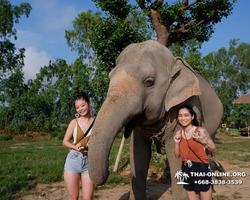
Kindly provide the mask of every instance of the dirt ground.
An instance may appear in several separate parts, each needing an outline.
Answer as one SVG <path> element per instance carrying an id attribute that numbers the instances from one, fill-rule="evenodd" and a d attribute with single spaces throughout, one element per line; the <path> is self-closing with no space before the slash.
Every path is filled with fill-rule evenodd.
<path id="1" fill-rule="evenodd" d="M 246 200 L 250 199 L 250 191 L 249 187 L 250 183 L 250 163 L 244 163 L 245 168 L 240 168 L 236 165 L 232 165 L 226 162 L 221 162 L 226 172 L 231 172 L 231 174 L 238 172 L 242 172 L 246 173 L 246 177 L 237 177 L 223 178 L 226 180 L 240 180 L 243 182 L 241 185 L 225 184 L 218 184 L 214 185 L 213 200 Z M 64 181 L 50 184 L 39 184 L 34 187 L 27 195 L 19 199 L 21 200 L 32 200 L 36 199 L 43 200 L 67 200 L 67 194 L 64 185 Z M 153 200 L 159 200 L 172 199 L 171 192 L 171 188 L 169 184 L 169 180 L 163 180 L 160 178 L 163 174 L 159 173 L 148 177 L 147 184 L 147 193 L 148 199 Z M 129 184 L 124 185 L 105 185 L 97 188 L 94 193 L 94 199 L 103 200 L 123 200 L 127 199 L 129 191 Z M 128 176 L 130 172 L 128 171 L 124 171 L 124 176 Z M 245 138 L 249 139 L 250 142 L 250 138 Z M 150 169 L 151 172 L 153 169 Z"/>

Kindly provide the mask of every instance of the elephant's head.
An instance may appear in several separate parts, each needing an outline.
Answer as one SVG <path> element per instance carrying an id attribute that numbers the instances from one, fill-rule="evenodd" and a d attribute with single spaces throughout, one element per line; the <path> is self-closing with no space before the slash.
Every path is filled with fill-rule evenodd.
<path id="1" fill-rule="evenodd" d="M 179 104 L 187 99 L 191 96 L 200 94 L 199 84 L 195 74 L 191 67 L 180 58 L 175 58 L 167 48 L 156 41 L 151 40 L 144 42 L 130 45 L 121 53 L 117 59 L 115 68 L 110 73 L 110 82 L 107 97 L 98 114 L 92 132 L 89 148 L 89 166 L 90 176 L 94 183 L 98 185 L 105 183 L 108 177 L 108 160 L 111 147 L 118 132 L 125 126 L 125 136 L 128 137 L 131 131 L 136 125 L 145 126 L 149 126 L 158 122 L 165 117 L 166 113 L 173 107 Z"/>

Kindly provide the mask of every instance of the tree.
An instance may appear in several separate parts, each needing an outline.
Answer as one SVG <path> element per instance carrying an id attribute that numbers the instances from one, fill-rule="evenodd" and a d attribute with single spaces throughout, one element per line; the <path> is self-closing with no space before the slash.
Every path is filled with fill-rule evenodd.
<path id="1" fill-rule="evenodd" d="M 183 45 L 180 43 L 179 42 L 174 44 L 170 47 L 169 48 L 175 57 L 176 56 L 183 58 L 197 73 L 198 73 L 203 76 L 205 72 L 204 73 L 204 69 L 202 66 L 202 55 L 199 49 L 201 49 L 201 43 L 196 41 L 194 39 L 187 41 L 187 45 Z"/>
<path id="2" fill-rule="evenodd" d="M 209 54 L 203 58 L 205 71 L 205 77 L 215 90 L 218 96 L 222 102 L 224 109 L 223 119 L 222 117 L 223 122 L 228 121 L 231 115 L 234 108 L 232 102 L 237 98 L 248 91 L 250 88 L 250 44 L 244 42 L 239 44 L 238 40 L 234 39 L 229 42 L 230 46 L 228 50 L 225 48 L 220 48 L 217 52 L 213 52 Z"/>
<path id="3" fill-rule="evenodd" d="M 73 51 L 77 51 L 80 58 L 85 59 L 87 58 L 88 67 L 89 71 L 89 77 L 91 77 L 91 62 L 92 64 L 91 42 L 89 34 L 92 25 L 93 26 L 94 25 L 96 20 L 100 18 L 101 12 L 97 12 L 93 15 L 91 10 L 88 10 L 85 14 L 85 12 L 80 13 L 77 18 L 73 21 L 73 30 L 66 30 L 65 33 L 65 37 L 67 41 L 67 43 L 71 48 Z"/>
<path id="4" fill-rule="evenodd" d="M 242 128 L 247 127 L 250 125 L 250 104 L 236 104 L 232 106 L 234 107 L 233 108 L 232 113 L 228 118 L 228 122 L 235 122 L 237 126 L 237 128 L 242 127 Z"/>
<path id="5" fill-rule="evenodd" d="M 75 62 L 74 67 L 78 62 L 78 66 L 84 67 L 85 58 L 89 58 L 87 60 L 89 72 L 89 88 L 91 88 L 90 95 L 95 106 L 95 112 L 97 112 L 106 96 L 109 81 L 108 78 L 108 73 L 114 68 L 116 59 L 119 54 L 125 47 L 131 43 L 138 42 L 151 38 L 152 32 L 148 31 L 148 29 L 145 17 L 142 12 L 135 11 L 124 18 L 112 18 L 108 13 L 105 17 L 101 17 L 101 13 L 98 12 L 94 14 L 90 11 L 79 13 L 77 18 L 73 22 L 73 30 L 66 30 L 65 35 L 68 44 L 73 50 L 77 51 L 81 60 L 77 59 Z M 80 79 L 85 79 L 85 75 L 82 75 Z M 72 87 L 76 87 L 74 83 Z"/>
<path id="6" fill-rule="evenodd" d="M 125 18 L 118 18 L 120 17 L 113 18 L 112 16 L 108 15 L 99 19 L 94 29 L 91 30 L 91 41 L 93 50 L 98 59 L 97 58 L 97 63 L 102 71 L 109 72 L 115 67 L 115 61 L 118 56 L 125 47 L 132 43 L 136 43 L 144 41 L 151 38 L 152 31 L 148 31 L 148 25 L 145 17 L 142 13 L 137 11 L 137 13 L 133 12 Z M 130 18 L 134 18 L 133 22 Z"/>
<path id="7" fill-rule="evenodd" d="M 30 4 L 26 3 L 22 3 L 18 6 L 11 5 L 11 3 L 7 0 L 0 0 L 0 90 L 1 98 L 0 100 L 2 104 L 10 101 L 10 98 L 12 98 L 20 96 L 23 89 L 13 88 L 13 82 L 11 88 L 12 89 L 8 88 L 13 80 L 18 78 L 18 82 L 23 80 L 23 75 L 22 70 L 24 63 L 24 49 L 22 48 L 17 50 L 14 44 L 10 40 L 13 36 L 16 41 L 17 37 L 17 32 L 14 26 L 15 23 L 19 23 L 19 18 L 23 15 L 29 16 L 31 9 Z M 19 90 L 19 92 L 13 93 L 14 90 Z M 22 83 L 21 85 L 16 84 L 17 87 L 21 87 Z"/>
<path id="8" fill-rule="evenodd" d="M 237 0 L 198 0 L 190 2 L 189 0 L 176 1 L 170 5 L 168 2 L 164 3 L 164 0 L 157 0 L 153 1 L 149 0 L 136 0 L 138 6 L 146 15 L 150 21 L 157 35 L 157 38 L 159 42 L 168 47 L 177 42 L 185 43 L 189 40 L 194 38 L 199 42 L 208 41 L 214 31 L 213 29 L 214 25 L 220 22 L 224 16 L 226 17 L 232 14 L 233 5 Z M 115 18 L 125 19 L 131 11 L 139 8 L 130 4 L 129 5 L 129 0 L 120 1 L 118 0 L 92 0 L 99 7 L 104 11 L 109 12 L 112 17 Z"/>

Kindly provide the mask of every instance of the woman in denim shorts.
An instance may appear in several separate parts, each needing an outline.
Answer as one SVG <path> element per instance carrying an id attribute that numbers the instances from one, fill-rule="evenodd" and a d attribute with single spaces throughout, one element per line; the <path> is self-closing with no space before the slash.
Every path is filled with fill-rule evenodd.
<path id="1" fill-rule="evenodd" d="M 73 119 L 68 126 L 68 127 L 63 140 L 63 145 L 68 148 L 69 148 L 69 152 L 67 156 L 65 161 L 64 172 L 64 179 L 68 195 L 68 200 L 78 200 L 79 196 L 80 186 L 80 182 L 82 186 L 82 196 L 84 200 L 93 200 L 94 185 L 89 176 L 88 171 L 88 151 L 86 145 L 84 148 L 80 142 L 84 138 L 88 138 L 91 134 L 92 127 L 94 120 L 90 113 L 90 108 L 91 104 L 88 97 L 84 93 L 80 93 L 74 100 L 74 105 L 78 114 L 79 115 L 77 119 Z M 73 143 L 70 142 L 73 136 Z"/>

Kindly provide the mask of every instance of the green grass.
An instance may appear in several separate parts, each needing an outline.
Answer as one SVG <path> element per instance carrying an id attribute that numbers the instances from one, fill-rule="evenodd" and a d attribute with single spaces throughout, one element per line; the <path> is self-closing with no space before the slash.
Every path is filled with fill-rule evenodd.
<path id="1" fill-rule="evenodd" d="M 3 200 L 18 199 L 20 191 L 27 191 L 31 188 L 34 183 L 48 183 L 62 180 L 62 176 L 64 159 L 68 151 L 67 149 L 63 147 L 61 141 L 10 141 L 4 142 L 0 141 L 0 150 L 1 154 L 0 159 L 0 199 Z"/>
<path id="2" fill-rule="evenodd" d="M 62 176 L 65 158 L 68 152 L 67 148 L 63 147 L 62 141 L 33 141 L 0 141 L 0 150 L 1 154 L 0 159 L 0 200 L 14 200 L 19 198 L 23 194 L 28 193 L 33 186 L 38 183 L 49 183 L 63 180 Z M 112 184 L 122 183 L 127 184 L 130 180 L 124 178 L 118 173 L 113 173 L 113 168 L 121 141 L 121 137 L 117 137 L 111 150 L 110 155 L 110 174 L 107 183 L 114 183 Z M 128 151 L 129 147 L 129 141 L 126 139 L 118 171 L 121 171 L 129 162 L 129 155 Z"/>
<path id="3" fill-rule="evenodd" d="M 233 194 L 233 199 L 241 199 L 242 197 L 240 193 L 236 192 Z"/>
<path id="4" fill-rule="evenodd" d="M 216 158 L 222 161 L 226 161 L 230 163 L 231 164 L 238 165 L 240 161 L 241 162 L 244 162 L 240 164 L 243 165 L 247 165 L 250 159 L 250 145 L 249 147 L 250 140 L 249 138 L 241 137 L 237 138 L 233 137 L 225 137 L 217 139 L 216 138 L 215 142 L 217 150 L 215 154 L 214 154 Z"/>
<path id="5" fill-rule="evenodd" d="M 27 141 L 10 141 L 12 140 L 5 141 L 1 140 L 0 143 L 0 200 L 13 200 L 18 199 L 23 195 L 30 192 L 31 188 L 38 183 L 49 183 L 63 180 L 62 176 L 65 157 L 68 153 L 68 149 L 62 146 L 62 141 L 35 141 L 31 140 Z M 249 145 L 250 141 L 249 138 L 243 138 L 224 137 L 222 138 L 216 139 L 215 143 L 217 148 L 217 152 L 214 155 L 217 160 L 229 162 L 241 166 L 249 167 L 250 151 Z M 130 182 L 129 177 L 124 177 L 119 174 L 126 166 L 129 170 L 129 139 L 125 141 L 121 159 L 119 164 L 118 173 L 114 173 L 113 170 L 121 140 L 120 134 L 115 140 L 114 144 L 110 152 L 110 160 L 109 164 L 110 168 L 110 174 L 107 183 L 112 184 L 126 184 Z M 166 156 L 164 155 L 157 154 L 155 147 L 152 147 L 153 152 L 150 164 L 156 166 L 158 170 L 157 172 L 162 171 L 166 172 L 166 177 L 169 177 L 168 164 L 166 161 Z M 225 199 L 225 196 L 217 196 L 213 199 L 221 200 Z M 241 194 L 235 194 L 235 196 L 239 196 Z"/>

